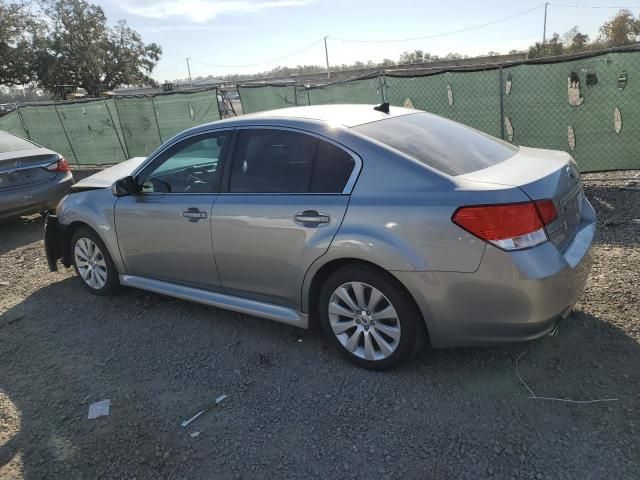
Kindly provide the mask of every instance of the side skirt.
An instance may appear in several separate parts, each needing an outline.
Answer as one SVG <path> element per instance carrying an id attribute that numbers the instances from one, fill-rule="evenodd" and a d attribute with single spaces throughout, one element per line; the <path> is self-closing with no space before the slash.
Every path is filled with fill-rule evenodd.
<path id="1" fill-rule="evenodd" d="M 171 283 L 138 276 L 120 275 L 120 283 L 124 285 L 208 305 L 272 320 L 303 328 L 308 328 L 308 315 L 286 307 L 239 297 Z"/>

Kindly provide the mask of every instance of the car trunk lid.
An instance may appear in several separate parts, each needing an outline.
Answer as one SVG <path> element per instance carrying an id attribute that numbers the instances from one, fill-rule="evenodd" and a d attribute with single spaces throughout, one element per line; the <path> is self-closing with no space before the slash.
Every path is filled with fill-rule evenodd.
<path id="1" fill-rule="evenodd" d="M 58 155 L 52 151 L 42 148 L 34 148 L 34 149 L 0 153 L 0 191 L 13 189 L 46 182 L 51 180 L 56 177 L 56 172 L 49 171 L 45 168 L 58 160 Z"/>
<path id="2" fill-rule="evenodd" d="M 578 229 L 582 212 L 583 196 L 580 174 L 575 163 L 569 154 L 565 152 L 544 150 L 525 147 L 520 147 L 519 152 L 507 160 L 491 167 L 456 177 L 468 180 L 519 187 L 527 196 L 533 200 L 551 199 L 556 209 L 557 219 L 546 226 L 546 230 L 550 240 L 560 251 L 564 251 L 572 241 Z"/>

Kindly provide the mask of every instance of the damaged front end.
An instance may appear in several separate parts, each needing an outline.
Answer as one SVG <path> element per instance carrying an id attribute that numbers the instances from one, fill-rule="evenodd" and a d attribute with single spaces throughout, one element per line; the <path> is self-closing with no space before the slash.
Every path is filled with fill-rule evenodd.
<path id="1" fill-rule="evenodd" d="M 60 225 L 58 221 L 57 215 L 48 214 L 45 220 L 45 226 L 44 243 L 48 266 L 50 271 L 54 272 L 58 270 L 57 265 L 57 261 L 63 258 L 64 252 L 64 233 L 63 226 Z"/>

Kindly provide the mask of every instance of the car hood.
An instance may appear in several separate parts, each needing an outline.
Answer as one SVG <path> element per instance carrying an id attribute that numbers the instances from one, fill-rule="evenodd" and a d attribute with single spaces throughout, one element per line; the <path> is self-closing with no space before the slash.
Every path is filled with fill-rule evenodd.
<path id="1" fill-rule="evenodd" d="M 109 188 L 117 180 L 131 175 L 142 163 L 148 157 L 134 157 L 97 173 L 77 182 L 72 188 L 75 190 L 93 189 L 100 188 Z"/>

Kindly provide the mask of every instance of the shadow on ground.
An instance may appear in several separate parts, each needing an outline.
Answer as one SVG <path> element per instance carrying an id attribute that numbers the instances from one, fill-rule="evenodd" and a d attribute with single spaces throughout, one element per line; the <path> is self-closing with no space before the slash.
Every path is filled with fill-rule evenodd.
<path id="1" fill-rule="evenodd" d="M 8 218 L 10 219 L 0 219 L 0 256 L 15 249 L 29 244 L 42 239 L 44 234 L 44 219 L 39 215 L 33 215 L 35 216 Z"/>
<path id="2" fill-rule="evenodd" d="M 631 478 L 640 475 L 637 429 L 639 425 L 640 346 L 621 329 L 583 312 L 575 312 L 561 325 L 559 335 L 529 343 L 498 348 L 425 351 L 406 367 L 382 374 L 359 369 L 340 359 L 318 335 L 275 323 L 129 289 L 112 298 L 94 297 L 84 291 L 76 279 L 69 278 L 41 289 L 0 317 L 0 388 L 20 412 L 20 431 L 0 447 L 0 477 L 7 463 L 20 453 L 24 478 L 247 478 L 281 477 L 430 478 Z M 572 399 L 619 398 L 616 402 L 580 405 L 531 399 L 515 373 L 515 360 L 524 351 L 518 369 L 536 395 Z M 184 430 L 179 424 L 223 393 L 230 397 Z M 111 415 L 91 421 L 86 419 L 89 403 L 111 398 Z"/>

